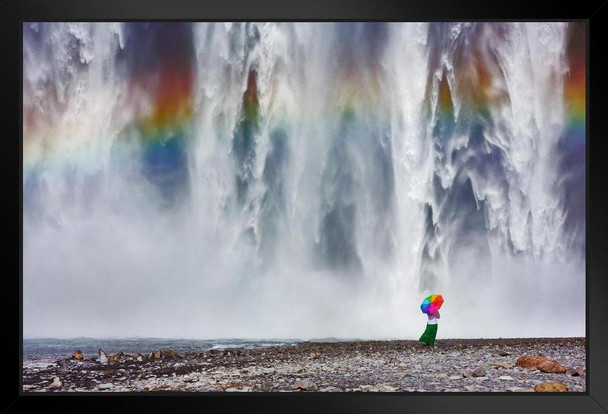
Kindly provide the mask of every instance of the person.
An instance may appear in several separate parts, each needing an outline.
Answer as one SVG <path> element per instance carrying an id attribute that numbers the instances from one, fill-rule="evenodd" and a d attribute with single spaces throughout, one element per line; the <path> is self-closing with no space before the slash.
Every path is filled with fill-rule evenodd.
<path id="1" fill-rule="evenodd" d="M 426 328 L 419 340 L 421 342 L 426 346 L 434 346 L 437 330 L 438 325 L 437 321 L 440 317 L 439 310 L 427 315 L 428 318 Z"/>

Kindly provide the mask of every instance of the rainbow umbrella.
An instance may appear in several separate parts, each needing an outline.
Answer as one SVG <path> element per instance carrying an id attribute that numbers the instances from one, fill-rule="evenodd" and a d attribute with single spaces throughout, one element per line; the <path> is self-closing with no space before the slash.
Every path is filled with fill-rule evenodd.
<path id="1" fill-rule="evenodd" d="M 427 314 L 431 314 L 439 310 L 442 305 L 444 301 L 442 295 L 431 295 L 426 298 L 422 301 L 421 308 L 422 312 Z"/>

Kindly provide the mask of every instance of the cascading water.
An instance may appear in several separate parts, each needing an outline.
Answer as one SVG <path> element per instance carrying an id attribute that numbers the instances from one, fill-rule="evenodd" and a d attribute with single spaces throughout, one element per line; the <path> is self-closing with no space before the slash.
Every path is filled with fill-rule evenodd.
<path id="1" fill-rule="evenodd" d="M 30 23 L 24 25 L 23 82 L 23 307 L 24 337 L 123 336 L 273 338 L 417 338 L 425 322 L 418 305 L 428 293 L 442 293 L 445 298 L 440 337 L 564 336 L 585 334 L 585 26 L 577 23 Z"/>

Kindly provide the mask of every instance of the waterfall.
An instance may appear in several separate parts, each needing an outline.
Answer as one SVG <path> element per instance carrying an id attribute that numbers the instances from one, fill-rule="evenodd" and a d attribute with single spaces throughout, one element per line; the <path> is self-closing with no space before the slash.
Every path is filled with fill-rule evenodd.
<path id="1" fill-rule="evenodd" d="M 24 333 L 25 337 L 130 336 L 209 338 L 416 338 L 426 323 L 418 305 L 427 294 L 440 293 L 445 297 L 439 336 L 450 337 L 567 336 L 585 334 L 585 25 L 580 23 L 205 23 L 26 23 L 23 30 L 23 289 Z"/>

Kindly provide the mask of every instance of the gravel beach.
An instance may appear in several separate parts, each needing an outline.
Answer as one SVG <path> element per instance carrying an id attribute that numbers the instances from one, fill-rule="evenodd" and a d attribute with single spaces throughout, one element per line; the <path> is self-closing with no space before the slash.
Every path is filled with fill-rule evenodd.
<path id="1" fill-rule="evenodd" d="M 102 351 L 94 355 L 83 355 L 76 352 L 55 361 L 36 361 L 24 359 L 23 374 L 23 392 L 303 392 L 535 392 L 552 391 L 585 392 L 585 338 L 526 338 L 522 339 L 439 339 L 434 347 L 421 346 L 420 342 L 409 340 L 333 342 L 305 342 L 280 346 L 220 349 L 180 354 L 168 349 L 152 350 L 145 354 L 106 354 Z"/>

